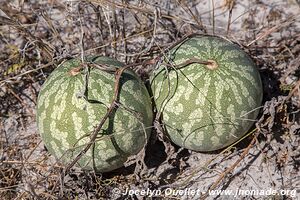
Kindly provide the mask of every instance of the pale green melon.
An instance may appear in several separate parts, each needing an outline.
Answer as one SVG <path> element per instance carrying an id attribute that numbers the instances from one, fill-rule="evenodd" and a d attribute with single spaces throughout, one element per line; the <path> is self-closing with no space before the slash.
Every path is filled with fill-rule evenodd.
<path id="1" fill-rule="evenodd" d="M 112 101 L 114 93 L 115 75 L 89 66 L 89 75 L 87 79 L 87 89 L 85 92 L 84 79 L 85 81 L 84 68 L 78 72 L 73 69 L 79 67 L 81 63 L 78 59 L 73 59 L 63 63 L 53 71 L 49 77 L 43 85 L 38 97 L 37 112 L 37 118 L 38 128 L 47 149 L 62 162 L 66 164 L 74 159 L 90 140 L 90 136 L 95 127 L 100 123 Z M 130 155 L 137 154 L 145 145 L 149 137 L 153 117 L 150 97 L 144 84 L 134 72 L 128 69 L 122 75 L 120 81 L 120 87 L 118 99 L 118 107 L 107 120 L 98 135 L 96 142 L 82 158 L 77 162 L 77 166 L 88 170 L 93 169 L 99 172 L 106 172 L 121 167 Z M 86 58 L 88 62 L 93 63 L 105 64 L 114 69 L 124 66 L 123 64 L 115 60 L 105 57 L 94 56 Z"/>
<path id="2" fill-rule="evenodd" d="M 210 61 L 210 65 L 205 65 L 197 63 L 193 63 L 179 69 L 175 69 L 163 63 L 153 74 L 151 86 L 154 94 L 155 101 L 157 105 L 158 112 L 162 114 L 162 121 L 165 125 L 166 129 L 171 140 L 178 145 L 185 148 L 198 151 L 213 151 L 227 146 L 236 141 L 244 135 L 254 123 L 258 114 L 261 105 L 263 93 L 261 79 L 258 71 L 254 63 L 244 51 L 233 43 L 218 37 L 208 36 L 197 36 L 186 40 L 169 51 L 165 56 L 164 62 L 169 61 L 169 64 L 180 66 L 189 60 L 196 58 L 202 61 Z"/>

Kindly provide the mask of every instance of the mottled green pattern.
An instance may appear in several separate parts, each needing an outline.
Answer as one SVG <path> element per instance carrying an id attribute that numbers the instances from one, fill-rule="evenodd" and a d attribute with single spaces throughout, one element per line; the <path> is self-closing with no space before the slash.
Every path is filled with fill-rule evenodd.
<path id="1" fill-rule="evenodd" d="M 49 151 L 64 163 L 71 161 L 84 147 L 90 141 L 89 136 L 94 129 L 103 117 L 111 103 L 114 93 L 114 88 L 115 78 L 113 73 L 105 72 L 95 68 L 90 68 L 88 82 L 87 99 L 77 97 L 84 89 L 84 70 L 74 76 L 69 74 L 70 70 L 80 65 L 80 61 L 76 59 L 72 59 L 62 64 L 53 71 L 42 87 L 38 97 L 37 116 L 38 128 L 45 144 Z M 120 106 L 105 123 L 98 137 L 95 145 L 79 160 L 78 165 L 85 169 L 94 169 L 100 172 L 110 171 L 119 167 L 126 161 L 128 156 L 138 153 L 147 141 L 151 130 L 152 118 L 152 109 L 150 97 L 142 81 L 130 70 L 126 70 L 122 75 L 120 82 L 120 89 L 118 101 Z M 88 57 L 89 62 L 109 64 L 112 67 L 120 67 L 124 65 L 117 61 L 104 57 Z"/>
<path id="2" fill-rule="evenodd" d="M 249 128 L 253 125 L 258 113 L 258 109 L 261 105 L 262 99 L 262 86 L 259 73 L 255 65 L 249 57 L 236 45 L 218 37 L 202 36 L 198 36 L 189 39 L 178 45 L 172 49 L 165 60 L 167 60 L 174 65 L 179 65 L 192 58 L 197 58 L 204 61 L 213 60 L 218 63 L 218 68 L 214 70 L 209 69 L 204 65 L 194 63 L 180 69 L 167 71 L 165 65 L 160 66 L 153 75 L 152 86 L 153 91 L 158 110 L 163 114 L 163 121 L 166 127 L 171 140 L 178 145 L 190 149 L 200 151 L 210 151 L 219 149 L 227 146 L 242 137 Z"/>

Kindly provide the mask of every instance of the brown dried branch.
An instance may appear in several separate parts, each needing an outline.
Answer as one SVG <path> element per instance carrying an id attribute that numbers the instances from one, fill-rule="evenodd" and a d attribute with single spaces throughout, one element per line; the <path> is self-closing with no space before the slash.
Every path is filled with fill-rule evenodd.
<path id="1" fill-rule="evenodd" d="M 252 41 L 245 46 L 249 46 L 253 44 L 259 40 L 263 39 L 269 35 L 285 27 L 286 27 L 295 22 L 296 19 L 298 19 L 300 14 L 293 16 L 288 19 L 283 21 L 280 23 L 279 23 L 275 26 L 266 30 L 263 30 L 261 34 L 260 34 Z"/>
<path id="2" fill-rule="evenodd" d="M 249 151 L 254 144 L 255 144 L 256 140 L 256 136 L 254 136 L 251 141 L 250 143 L 239 158 L 234 164 L 229 167 L 223 172 L 221 174 L 219 177 L 209 189 L 210 190 L 214 190 L 227 175 L 234 170 L 239 163 L 244 159 L 249 152 Z M 208 190 L 204 195 L 200 197 L 201 200 L 207 198 L 209 194 Z"/>
<path id="3" fill-rule="evenodd" d="M 195 63 L 205 65 L 210 65 L 215 64 L 211 61 L 204 61 L 200 59 L 196 58 L 191 58 L 186 61 L 180 64 L 176 65 L 168 63 L 166 63 L 166 66 L 170 69 L 174 69 L 176 70 L 184 68 L 191 64 L 197 64 Z"/>
<path id="4" fill-rule="evenodd" d="M 91 147 L 95 142 L 99 132 L 106 121 L 111 114 L 112 114 L 113 110 L 117 108 L 117 99 L 119 92 L 120 79 L 123 72 L 131 66 L 126 66 L 119 69 L 115 72 L 115 77 L 114 96 L 108 110 L 98 125 L 94 130 L 90 137 L 90 140 L 84 148 L 75 158 L 72 162 L 68 164 L 64 170 L 64 174 L 67 174 L 70 170 L 78 161 Z"/>

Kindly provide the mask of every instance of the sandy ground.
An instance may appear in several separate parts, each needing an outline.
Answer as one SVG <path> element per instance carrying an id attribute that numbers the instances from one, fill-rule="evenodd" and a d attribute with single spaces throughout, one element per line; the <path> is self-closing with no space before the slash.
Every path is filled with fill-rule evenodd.
<path id="1" fill-rule="evenodd" d="M 182 199 L 300 199 L 300 119 L 300 70 L 300 5 L 298 0 L 277 1 L 253 0 L 232 1 L 228 0 L 214 1 L 210 0 L 182 1 L 111 1 L 101 0 L 79 1 L 34 0 L 22 1 L 10 1 L 0 0 L 0 61 L 1 65 L 0 86 L 0 199 L 147 199 L 151 198 Z M 72 57 L 91 54 L 99 54 L 114 57 L 128 64 L 141 62 L 154 58 L 164 49 L 190 33 L 203 33 L 220 35 L 240 44 L 256 62 L 261 74 L 264 87 L 263 107 L 255 127 L 255 132 L 230 150 L 224 152 L 202 153 L 181 149 L 161 138 L 155 129 L 145 152 L 145 158 L 141 160 L 141 155 L 131 158 L 124 167 L 110 173 L 96 174 L 74 167 L 69 174 L 61 174 L 63 168 L 45 149 L 38 132 L 35 119 L 36 98 L 42 84 L 50 73 L 62 60 Z M 148 72 L 156 65 L 139 66 L 135 69 L 146 81 Z M 131 195 L 124 194 L 127 190 Z"/>

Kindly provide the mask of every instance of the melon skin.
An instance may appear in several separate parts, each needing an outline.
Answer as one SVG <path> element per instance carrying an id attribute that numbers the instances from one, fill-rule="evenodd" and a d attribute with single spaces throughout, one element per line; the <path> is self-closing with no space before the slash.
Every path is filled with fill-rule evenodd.
<path id="1" fill-rule="evenodd" d="M 254 123 L 259 112 L 263 95 L 261 79 L 257 68 L 248 55 L 238 46 L 229 41 L 219 37 L 209 36 L 197 36 L 186 40 L 171 49 L 166 55 L 164 62 L 154 72 L 152 76 L 151 85 L 158 112 L 162 117 L 162 121 L 169 137 L 175 144 L 188 149 L 198 151 L 213 151 L 226 147 L 241 138 L 250 128 Z M 205 61 L 213 61 L 217 63 L 218 68 L 210 68 L 206 65 L 195 63 L 190 64 L 185 67 L 177 69 L 171 67 L 167 68 L 165 63 L 168 62 L 174 66 L 182 64 L 192 58 L 196 58 Z"/>
<path id="2" fill-rule="evenodd" d="M 62 163 L 67 164 L 77 156 L 90 140 L 90 135 L 106 113 L 112 101 L 114 94 L 115 77 L 113 73 L 109 73 L 92 67 L 89 68 L 89 74 L 86 99 L 78 96 L 84 89 L 84 83 L 85 77 L 82 69 L 77 75 L 70 75 L 71 70 L 80 66 L 80 61 L 77 59 L 72 59 L 63 63 L 53 71 L 43 85 L 38 97 L 37 110 L 37 121 L 39 132 L 49 152 L 59 159 Z M 147 90 L 145 86 L 138 76 L 131 70 L 127 69 L 123 73 L 120 80 L 120 86 L 118 100 L 119 107 L 115 110 L 107 120 L 99 133 L 95 143 L 81 159 L 77 162 L 77 166 L 87 170 L 94 170 L 97 172 L 107 172 L 113 170 L 122 166 L 129 156 L 137 154 L 144 146 L 148 140 L 151 130 L 151 126 L 153 118 L 151 100 Z M 124 66 L 121 62 L 106 57 L 94 56 L 89 56 L 86 61 L 90 62 L 109 65 L 113 69 Z"/>

